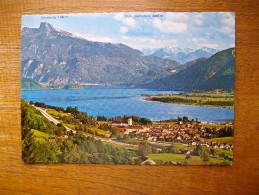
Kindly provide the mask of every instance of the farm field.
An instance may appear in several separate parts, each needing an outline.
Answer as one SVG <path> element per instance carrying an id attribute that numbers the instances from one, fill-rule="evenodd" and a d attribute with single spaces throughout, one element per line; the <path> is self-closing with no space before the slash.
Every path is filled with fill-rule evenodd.
<path id="1" fill-rule="evenodd" d="M 219 138 L 207 139 L 205 140 L 209 143 L 214 142 L 219 142 L 224 143 L 233 144 L 233 140 L 234 142 L 233 137 L 221 137 L 223 138 Z"/>
<path id="2" fill-rule="evenodd" d="M 211 164 L 222 163 L 224 160 L 219 159 L 215 158 L 209 158 L 209 160 L 208 162 L 204 162 L 200 156 L 191 156 L 191 158 L 187 160 L 185 160 L 185 155 L 183 154 L 178 154 L 166 153 L 163 153 L 159 154 L 151 154 L 147 155 L 147 157 L 155 161 L 162 162 L 162 163 L 172 161 L 170 162 L 177 163 L 182 163 L 186 162 L 189 165 L 207 165 Z"/>
<path id="3" fill-rule="evenodd" d="M 55 135 L 51 135 L 37 130 L 33 129 L 30 131 L 32 131 L 34 136 L 37 138 L 43 138 L 47 140 L 49 137 L 55 137 Z"/>

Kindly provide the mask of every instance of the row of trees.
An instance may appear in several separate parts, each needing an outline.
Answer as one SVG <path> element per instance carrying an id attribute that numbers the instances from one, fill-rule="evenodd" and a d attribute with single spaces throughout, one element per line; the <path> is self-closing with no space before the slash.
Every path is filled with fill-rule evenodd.
<path id="1" fill-rule="evenodd" d="M 97 116 L 97 121 L 116 121 L 118 122 L 127 123 L 127 121 L 129 117 L 129 116 L 119 116 L 113 117 Z M 132 121 L 138 124 L 144 125 L 151 124 L 152 124 L 152 121 L 150 119 L 142 117 L 136 116 L 130 116 L 131 118 L 132 118 Z"/>
<path id="2" fill-rule="evenodd" d="M 204 128 L 205 132 L 205 133 L 213 135 L 213 137 L 232 137 L 234 134 L 234 128 L 230 126 L 226 126 L 217 130 L 216 127 L 211 127 L 213 128 L 206 127 Z M 201 130 L 202 129 L 198 130 L 201 131 Z"/>
<path id="3" fill-rule="evenodd" d="M 160 101 L 166 103 L 182 103 L 193 104 L 198 103 L 198 101 L 193 99 L 189 99 L 178 97 L 151 97 L 150 100 L 153 101 Z"/>
<path id="4" fill-rule="evenodd" d="M 225 101 L 219 100 L 220 101 L 215 100 L 205 99 L 206 100 L 198 99 L 191 99 L 186 97 L 190 97 L 187 94 L 185 99 L 184 97 L 151 97 L 150 100 L 155 101 L 159 101 L 167 103 L 171 103 L 186 104 L 197 104 L 201 106 L 204 105 L 206 106 L 207 105 L 219 107 L 231 107 L 234 105 L 234 101 L 230 98 L 227 95 L 227 98 L 225 98 Z M 213 96 L 208 96 L 208 98 L 211 98 Z M 203 98 L 205 97 L 204 95 Z"/>

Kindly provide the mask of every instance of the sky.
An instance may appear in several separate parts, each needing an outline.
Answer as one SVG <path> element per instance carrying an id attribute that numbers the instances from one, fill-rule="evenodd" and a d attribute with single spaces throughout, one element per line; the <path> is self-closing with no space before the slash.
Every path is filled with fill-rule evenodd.
<path id="1" fill-rule="evenodd" d="M 24 15 L 22 18 L 22 27 L 38 28 L 41 22 L 46 22 L 51 24 L 56 28 L 75 34 L 75 35 L 92 41 L 118 43 L 122 43 L 136 49 L 156 49 L 166 47 L 174 47 L 198 49 L 198 48 L 205 47 L 213 48 L 221 50 L 236 46 L 235 45 L 235 13 L 231 12 L 155 12 L 157 13 L 149 12 L 131 12 L 127 13 L 106 13 L 84 14 L 42 15 Z"/>

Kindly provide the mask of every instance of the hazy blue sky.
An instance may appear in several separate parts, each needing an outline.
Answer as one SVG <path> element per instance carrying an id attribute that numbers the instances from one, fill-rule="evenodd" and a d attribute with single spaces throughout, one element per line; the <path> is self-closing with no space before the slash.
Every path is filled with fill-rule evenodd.
<path id="1" fill-rule="evenodd" d="M 26 15 L 22 17 L 22 27 L 29 27 L 38 28 L 41 22 L 47 22 L 62 30 L 70 32 L 78 36 L 94 41 L 105 42 L 122 43 L 134 48 L 139 49 L 149 48 L 154 49 L 169 46 L 194 49 L 202 47 L 207 47 L 220 49 L 220 50 L 235 46 L 235 14 L 230 12 L 194 12 L 148 13 L 113 13 L 91 14 L 81 14 L 49 15 Z"/>

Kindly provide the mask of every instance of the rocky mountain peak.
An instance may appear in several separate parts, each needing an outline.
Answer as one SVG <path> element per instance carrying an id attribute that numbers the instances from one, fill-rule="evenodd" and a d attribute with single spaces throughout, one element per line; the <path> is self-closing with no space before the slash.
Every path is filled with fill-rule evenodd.
<path id="1" fill-rule="evenodd" d="M 180 65 L 179 63 L 172 60 L 167 60 L 156 57 L 143 56 L 143 54 L 139 51 L 123 44 L 118 44 L 97 42 L 89 41 L 85 39 L 77 37 L 69 32 L 57 29 L 48 23 L 42 22 L 38 28 L 23 28 L 22 35 L 22 78 L 30 78 L 38 82 L 44 82 L 57 84 L 78 83 L 97 83 L 111 85 L 132 85 L 141 82 L 150 82 L 157 78 L 168 76 L 170 74 L 169 70 Z"/>
<path id="2" fill-rule="evenodd" d="M 49 33 L 53 31 L 57 31 L 56 30 L 51 24 L 45 22 L 41 22 L 40 25 L 39 29 L 38 29 L 40 32 Z"/>

